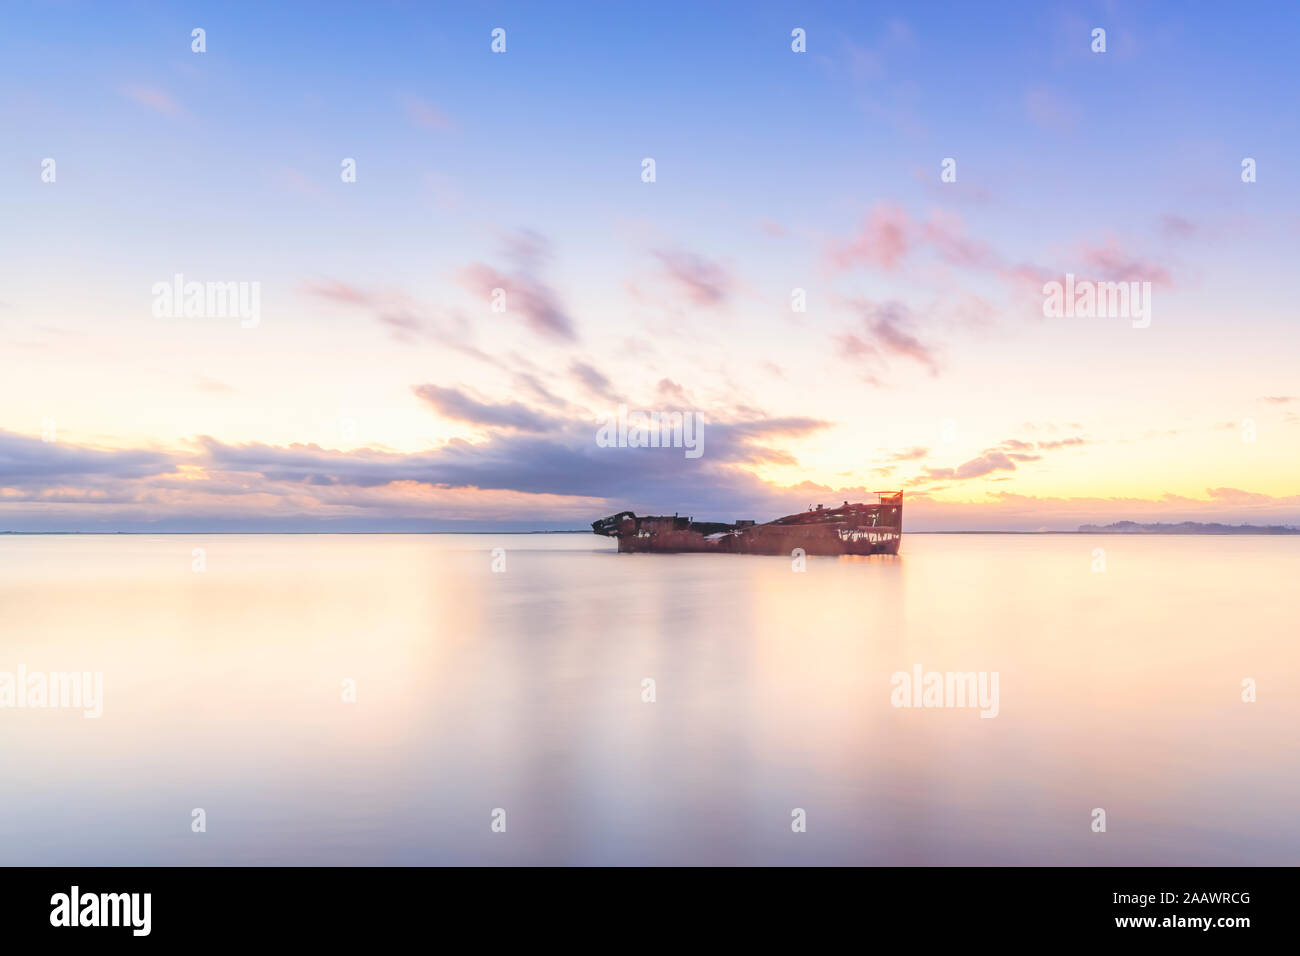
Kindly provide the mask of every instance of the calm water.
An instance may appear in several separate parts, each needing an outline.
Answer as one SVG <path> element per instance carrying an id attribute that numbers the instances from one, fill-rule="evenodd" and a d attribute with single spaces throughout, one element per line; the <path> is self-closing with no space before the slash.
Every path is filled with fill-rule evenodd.
<path id="1" fill-rule="evenodd" d="M 1300 652 L 1297 648 L 1299 539 L 1250 537 L 906 536 L 900 558 L 811 558 L 801 574 L 784 557 L 616 555 L 593 536 L 194 536 L 0 537 L 0 671 L 103 671 L 103 717 L 86 720 L 79 710 L 0 709 L 0 864 L 570 863 L 1157 864 L 1300 864 Z M 976 710 L 891 707 L 891 674 L 922 669 L 999 673 L 999 715 L 984 720 Z M 206 810 L 207 833 L 191 833 L 191 809 Z M 1242 678 L 1257 681 L 1258 702 L 1242 703 Z M 1107 833 L 1091 832 L 1092 808 L 1106 810 Z M 791 832 L 792 809 L 806 811 L 807 833 Z M 506 833 L 491 832 L 493 808 L 506 810 Z M 491 571 L 494 547 L 506 548 L 504 574 Z M 194 548 L 206 549 L 206 572 L 192 571 Z M 642 702 L 642 679 L 655 680 L 655 702 Z M 1105 548 L 1106 572 L 1093 573 L 1095 547 Z M 343 680 L 355 681 L 356 703 L 342 701 Z"/>

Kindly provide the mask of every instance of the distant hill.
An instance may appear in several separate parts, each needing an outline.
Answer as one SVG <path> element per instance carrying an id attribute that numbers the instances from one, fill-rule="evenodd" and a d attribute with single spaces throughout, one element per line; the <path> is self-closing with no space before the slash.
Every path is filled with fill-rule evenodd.
<path id="1" fill-rule="evenodd" d="M 1300 534 L 1300 528 L 1287 526 L 1228 525 L 1219 523 L 1185 522 L 1177 523 L 1141 523 L 1130 521 L 1120 521 L 1105 525 L 1084 524 L 1077 529 L 1081 533 L 1120 533 L 1143 534 L 1236 534 L 1273 535 Z"/>

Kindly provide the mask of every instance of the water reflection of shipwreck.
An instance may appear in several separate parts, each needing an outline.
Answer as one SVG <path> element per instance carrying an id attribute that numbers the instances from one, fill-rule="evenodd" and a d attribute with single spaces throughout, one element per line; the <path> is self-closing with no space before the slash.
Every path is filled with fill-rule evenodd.
<path id="1" fill-rule="evenodd" d="M 901 539 L 902 493 L 878 492 L 878 504 L 854 503 L 828 509 L 822 506 L 757 525 L 754 521 L 738 521 L 733 524 L 697 521 L 677 516 L 638 517 L 627 510 L 592 523 L 594 533 L 617 538 L 619 552 L 650 552 L 657 553 L 698 552 L 788 555 L 797 548 L 810 555 L 849 555 L 898 554 Z"/>

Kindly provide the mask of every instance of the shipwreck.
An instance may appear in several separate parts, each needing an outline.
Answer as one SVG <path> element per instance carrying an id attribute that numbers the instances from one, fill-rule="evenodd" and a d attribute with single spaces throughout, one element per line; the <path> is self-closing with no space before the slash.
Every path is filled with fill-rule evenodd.
<path id="1" fill-rule="evenodd" d="M 789 555 L 797 548 L 809 555 L 851 555 L 898 554 L 901 541 L 903 492 L 877 492 L 878 503 L 848 503 L 830 509 L 821 506 L 761 524 L 748 519 L 730 523 L 697 521 L 676 515 L 640 517 L 628 510 L 592 522 L 593 533 L 617 539 L 620 553 L 715 553 Z"/>

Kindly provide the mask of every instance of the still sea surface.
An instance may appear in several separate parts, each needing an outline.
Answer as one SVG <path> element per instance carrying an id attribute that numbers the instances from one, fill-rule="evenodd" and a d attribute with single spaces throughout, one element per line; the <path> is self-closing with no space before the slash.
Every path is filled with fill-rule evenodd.
<path id="1" fill-rule="evenodd" d="M 0 672 L 103 671 L 103 715 L 95 720 L 74 709 L 0 709 L 0 864 L 1300 864 L 1300 537 L 1005 535 L 905 535 L 900 557 L 810 558 L 801 574 L 787 557 L 618 555 L 604 538 L 564 535 L 296 535 L 0 536 Z M 998 672 L 998 710 L 892 707 L 892 674 L 923 671 Z M 1244 679 L 1255 681 L 1257 702 L 1242 702 Z M 1106 832 L 1092 831 L 1095 808 L 1105 810 Z M 205 811 L 206 833 L 191 830 L 196 808 Z M 505 832 L 492 832 L 493 811 L 504 810 Z M 504 548 L 504 571 L 493 571 L 493 548 Z M 806 832 L 792 832 L 796 809 L 806 817 Z"/>

